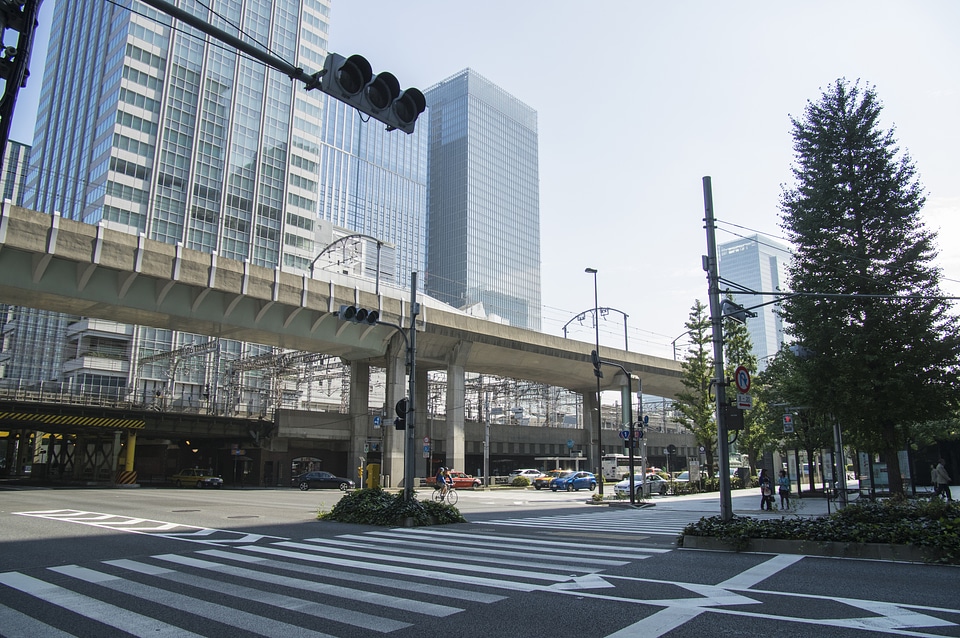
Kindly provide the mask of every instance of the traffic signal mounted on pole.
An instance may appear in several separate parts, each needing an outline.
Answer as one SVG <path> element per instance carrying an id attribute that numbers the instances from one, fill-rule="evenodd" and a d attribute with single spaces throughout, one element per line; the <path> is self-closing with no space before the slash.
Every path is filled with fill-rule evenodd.
<path id="1" fill-rule="evenodd" d="M 402 398 L 395 406 L 395 411 L 398 417 L 394 420 L 395 430 L 406 430 L 406 418 L 408 406 L 406 398 Z"/>
<path id="2" fill-rule="evenodd" d="M 378 311 L 346 305 L 341 305 L 340 309 L 337 316 L 341 320 L 374 325 L 378 322 L 380 316 Z"/>
<path id="3" fill-rule="evenodd" d="M 603 374 L 601 368 L 602 363 L 599 357 L 597 350 L 591 350 L 591 359 L 594 369 L 595 376 L 598 378 L 603 378 Z"/>
<path id="4" fill-rule="evenodd" d="M 794 429 L 793 414 L 783 414 L 783 433 L 793 433 Z"/>
<path id="5" fill-rule="evenodd" d="M 401 91 L 398 79 L 388 71 L 374 75 L 370 63 L 360 55 L 345 57 L 332 52 L 326 57 L 319 87 L 321 91 L 355 108 L 361 112 L 387 125 L 387 131 L 397 129 L 409 134 L 414 132 L 416 120 L 426 107 L 426 101 L 422 92 L 414 87 Z"/>

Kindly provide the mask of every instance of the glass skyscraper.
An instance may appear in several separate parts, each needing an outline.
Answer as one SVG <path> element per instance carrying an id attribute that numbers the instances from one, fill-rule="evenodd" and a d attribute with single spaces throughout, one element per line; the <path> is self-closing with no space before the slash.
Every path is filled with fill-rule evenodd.
<path id="1" fill-rule="evenodd" d="M 322 233 L 317 219 L 324 95 L 318 91 L 307 91 L 288 77 L 183 24 L 139 2 L 103 2 L 99 0 L 58 0 L 54 14 L 25 196 L 25 206 L 120 230 L 267 267 L 288 263 L 293 269 L 313 262 Z M 321 70 L 326 53 L 330 0 L 219 0 L 209 5 L 195 0 L 181 0 L 177 6 L 306 70 Z M 130 359 L 208 340 L 202 336 L 148 328 L 134 330 L 71 318 L 62 377 L 79 383 L 124 384 L 132 366 L 102 365 L 94 353 Z M 162 382 L 166 363 L 139 372 Z M 196 374 L 185 380 L 197 392 L 208 379 Z M 224 354 L 240 355 L 242 344 L 226 344 Z M 51 321 L 65 321 L 48 313 Z"/>
<path id="2" fill-rule="evenodd" d="M 2 160 L 2 173 L 0 173 L 0 201 L 10 200 L 15 205 L 22 206 L 26 180 L 26 174 L 31 150 L 31 146 L 10 140 L 7 143 Z"/>
<path id="3" fill-rule="evenodd" d="M 785 291 L 787 268 L 792 257 L 788 247 L 774 240 L 755 235 L 718 245 L 718 261 L 719 273 L 723 278 L 747 289 L 758 292 Z M 770 304 L 755 309 L 757 317 L 747 319 L 746 325 L 753 345 L 753 351 L 757 358 L 759 370 L 765 369 L 768 358 L 777 353 L 784 338 L 783 320 L 776 312 L 776 305 Z M 735 301 L 747 308 L 774 300 L 770 296 L 733 295 Z"/>
<path id="4" fill-rule="evenodd" d="M 426 293 L 454 307 L 468 309 L 482 304 L 485 314 L 498 316 L 515 326 L 537 330 L 541 327 L 540 231 L 537 114 L 534 110 L 472 70 L 467 68 L 425 91 L 429 113 L 428 212 L 428 253 Z"/>
<path id="5" fill-rule="evenodd" d="M 423 272 L 426 262 L 427 125 L 429 112 L 419 115 L 414 133 L 408 135 L 397 131 L 387 131 L 384 125 L 364 117 L 355 109 L 326 95 L 324 102 L 319 184 L 319 218 L 338 228 L 347 229 L 390 244 L 389 249 L 380 251 L 380 280 L 404 288 L 408 287 L 411 271 Z M 376 243 L 367 238 L 362 243 L 365 268 L 358 275 L 373 278 L 376 274 Z M 325 260 L 329 264 L 337 260 Z"/>

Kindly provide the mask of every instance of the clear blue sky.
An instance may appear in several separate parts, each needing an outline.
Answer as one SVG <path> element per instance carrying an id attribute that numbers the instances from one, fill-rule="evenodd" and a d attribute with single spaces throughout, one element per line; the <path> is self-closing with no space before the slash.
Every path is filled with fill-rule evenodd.
<path id="1" fill-rule="evenodd" d="M 960 297 L 960 130 L 955 121 L 960 112 L 960 3 L 950 0 L 911 2 L 876 0 L 813 0 L 802 3 L 695 0 L 674 2 L 551 0 L 456 2 L 445 0 L 333 0 L 330 51 L 367 56 L 376 71 L 391 70 L 404 86 L 428 87 L 469 66 L 538 111 L 539 121 L 544 332 L 560 335 L 567 320 L 593 307 L 593 279 L 583 268 L 596 267 L 600 305 L 627 312 L 631 350 L 668 357 L 696 298 L 706 302 L 706 282 L 700 258 L 706 252 L 701 177 L 711 175 L 720 242 L 758 231 L 780 237 L 778 203 L 782 184 L 791 184 L 792 145 L 789 116 L 801 116 L 807 100 L 818 101 L 821 89 L 841 77 L 874 85 L 884 105 L 882 126 L 894 128 L 899 144 L 911 154 L 928 195 L 923 217 L 929 229 L 938 230 L 944 293 Z M 22 94 L 11 137 L 29 143 L 36 100 Z M 601 344 L 623 347 L 623 317 L 613 313 L 601 323 Z M 570 337 L 593 341 L 590 321 L 570 326 Z M 29 90 L 38 92 L 43 58 L 36 50 Z M 42 11 L 48 16 L 55 2 L 45 0 Z"/>

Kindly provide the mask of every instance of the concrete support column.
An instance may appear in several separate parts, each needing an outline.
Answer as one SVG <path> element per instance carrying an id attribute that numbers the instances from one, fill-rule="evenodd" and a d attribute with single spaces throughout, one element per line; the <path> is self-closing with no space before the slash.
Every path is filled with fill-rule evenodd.
<path id="1" fill-rule="evenodd" d="M 137 433 L 131 430 L 127 430 L 127 444 L 125 462 L 125 470 L 128 472 L 135 472 L 134 462 L 137 439 Z"/>
<path id="2" fill-rule="evenodd" d="M 386 377 L 386 414 L 383 425 L 382 458 L 382 472 L 385 477 L 383 487 L 399 487 L 403 479 L 404 469 L 404 439 L 405 431 L 398 431 L 394 428 L 395 410 L 396 403 L 407 395 L 406 372 L 406 344 L 402 337 L 396 335 L 391 342 L 387 354 Z"/>
<path id="3" fill-rule="evenodd" d="M 446 462 L 448 466 L 467 473 L 469 469 L 465 467 L 465 448 L 464 433 L 465 411 L 465 373 L 463 365 L 449 364 L 447 368 L 446 411 L 446 427 L 445 438 Z"/>
<path id="4" fill-rule="evenodd" d="M 430 475 L 427 467 L 428 459 L 423 453 L 424 437 L 430 436 L 430 430 L 428 393 L 428 371 L 425 366 L 418 365 L 416 369 L 416 426 L 414 452 L 415 456 L 415 469 L 417 477 L 425 477 Z M 413 486 L 419 487 L 419 482 Z"/>
<path id="5" fill-rule="evenodd" d="M 117 484 L 117 475 L 119 459 L 119 455 L 122 449 L 121 445 L 122 431 L 120 430 L 115 430 L 113 440 L 110 456 L 110 466 L 109 470 L 112 484 Z"/>
<path id="6" fill-rule="evenodd" d="M 585 434 L 581 448 L 588 461 L 583 469 L 595 473 L 598 477 L 601 476 L 601 460 L 598 456 L 598 438 L 600 434 L 597 430 L 597 416 L 599 408 L 595 392 L 588 391 L 581 394 L 583 402 L 583 419 L 582 423 Z"/>
<path id="7" fill-rule="evenodd" d="M 351 361 L 350 366 L 350 380 L 349 397 L 351 432 L 349 457 L 346 462 L 349 470 L 349 477 L 354 479 L 359 487 L 363 483 L 357 469 L 365 464 L 367 453 L 364 448 L 367 440 L 371 421 L 369 405 L 370 389 L 370 365 L 364 361 Z"/>

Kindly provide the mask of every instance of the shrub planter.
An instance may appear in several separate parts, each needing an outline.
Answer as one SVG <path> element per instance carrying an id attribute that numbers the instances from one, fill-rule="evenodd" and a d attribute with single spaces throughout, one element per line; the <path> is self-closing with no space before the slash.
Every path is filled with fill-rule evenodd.
<path id="1" fill-rule="evenodd" d="M 729 551 L 786 554 L 800 554 L 814 556 L 851 558 L 908 562 L 940 562 L 943 558 L 943 553 L 937 547 L 924 547 L 913 545 L 898 545 L 890 544 L 774 539 L 755 538 L 740 540 L 734 540 L 715 537 L 683 535 L 680 544 L 683 548 Z"/>

